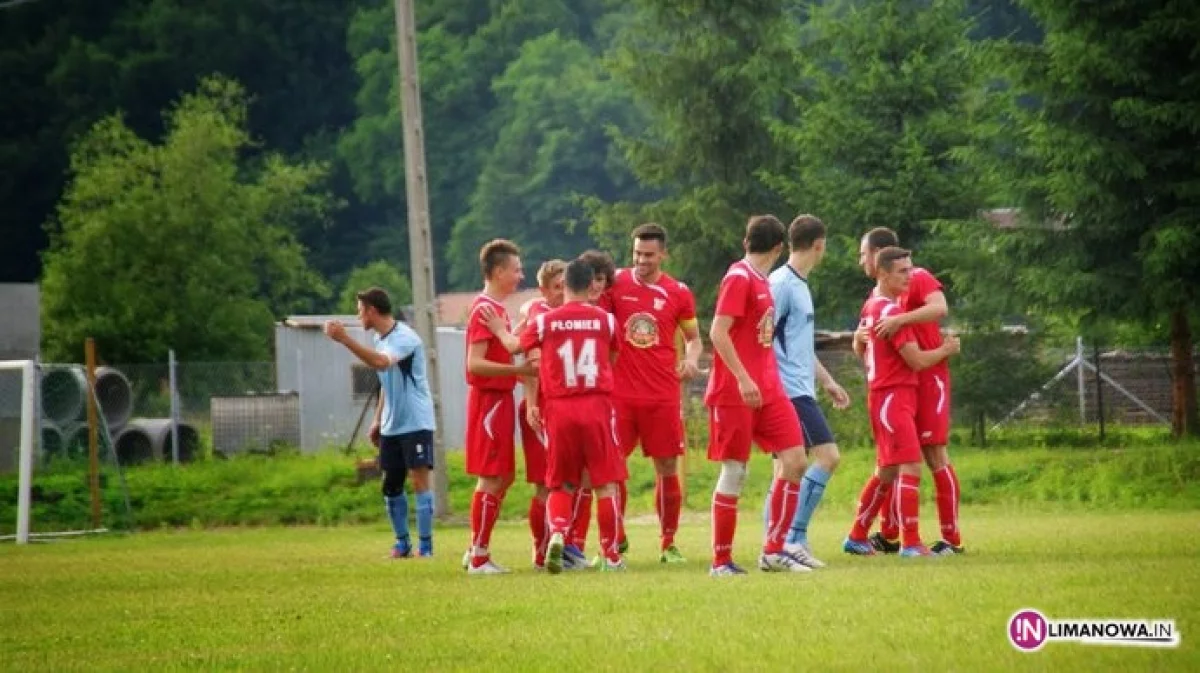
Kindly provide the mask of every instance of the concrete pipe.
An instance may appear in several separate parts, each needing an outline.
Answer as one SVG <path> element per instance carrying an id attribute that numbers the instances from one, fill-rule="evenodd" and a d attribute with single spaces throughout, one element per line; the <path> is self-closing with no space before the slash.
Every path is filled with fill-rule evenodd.
<path id="1" fill-rule="evenodd" d="M 105 366 L 96 369 L 96 394 L 100 410 L 110 430 L 115 431 L 123 427 L 129 420 L 132 414 L 133 400 L 132 388 L 129 381 L 125 375 L 117 369 Z"/>
<path id="2" fill-rule="evenodd" d="M 86 408 L 87 383 L 85 374 L 81 369 L 73 367 L 54 367 L 44 369 L 41 378 L 41 402 L 43 415 L 58 425 L 64 425 L 82 417 Z"/>
<path id="3" fill-rule="evenodd" d="M 117 456 L 122 464 L 134 464 L 153 459 L 168 461 L 172 459 L 171 419 L 151 418 L 136 418 L 129 421 L 119 434 L 116 441 Z M 197 432 L 192 426 L 180 422 L 178 431 L 180 443 L 179 462 L 189 462 L 197 457 L 199 452 L 199 437 Z"/>
<path id="4" fill-rule="evenodd" d="M 62 457 L 65 448 L 64 435 L 61 429 L 54 423 L 44 420 L 41 424 L 41 431 L 40 438 L 42 455 L 47 458 L 54 457 Z"/>
<path id="5" fill-rule="evenodd" d="M 88 456 L 89 447 L 88 444 L 88 426 L 86 422 L 77 422 L 62 427 L 63 444 L 66 457 L 73 459 L 81 458 Z"/>

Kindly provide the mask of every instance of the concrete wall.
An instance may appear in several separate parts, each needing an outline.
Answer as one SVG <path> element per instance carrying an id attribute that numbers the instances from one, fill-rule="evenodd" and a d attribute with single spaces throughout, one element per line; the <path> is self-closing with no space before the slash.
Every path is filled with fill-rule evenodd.
<path id="1" fill-rule="evenodd" d="M 40 325 L 40 294 L 38 285 L 34 284 L 0 283 L 0 316 L 4 316 L 0 323 L 0 360 L 36 359 L 40 351 L 41 330 Z"/>

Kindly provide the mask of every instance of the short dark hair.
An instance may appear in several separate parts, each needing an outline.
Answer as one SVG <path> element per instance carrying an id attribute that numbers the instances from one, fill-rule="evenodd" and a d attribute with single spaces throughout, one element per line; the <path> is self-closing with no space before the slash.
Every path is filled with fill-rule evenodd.
<path id="1" fill-rule="evenodd" d="M 616 266 L 612 257 L 608 253 L 593 249 L 584 252 L 578 258 L 591 266 L 594 276 L 604 276 L 606 279 L 606 288 L 611 287 L 616 271 Z"/>
<path id="2" fill-rule="evenodd" d="M 390 296 L 384 289 L 377 287 L 372 287 L 356 293 L 356 299 L 366 306 L 373 307 L 379 314 L 391 316 L 392 312 L 392 304 Z"/>
<path id="3" fill-rule="evenodd" d="M 789 225 L 788 231 L 789 245 L 796 250 L 809 250 L 817 241 L 826 237 L 826 226 L 820 219 L 815 216 L 807 214 L 800 214 Z"/>
<path id="4" fill-rule="evenodd" d="M 483 245 L 480 251 L 479 258 L 482 272 L 485 279 L 489 278 L 493 271 L 505 263 L 509 257 L 519 256 L 520 251 L 516 244 L 506 239 L 494 239 Z"/>
<path id="5" fill-rule="evenodd" d="M 633 230 L 632 237 L 635 240 L 651 240 L 658 241 L 661 247 L 665 248 L 667 243 L 667 232 L 662 226 L 656 223 L 651 222 L 640 225 Z"/>
<path id="6" fill-rule="evenodd" d="M 772 215 L 757 215 L 749 218 L 745 236 L 748 252 L 753 253 L 765 253 L 770 252 L 785 241 L 786 231 L 782 222 Z"/>
<path id="7" fill-rule="evenodd" d="M 581 257 L 571 261 L 566 266 L 564 273 L 564 283 L 567 289 L 573 293 L 580 294 L 586 293 L 589 289 L 595 276 L 595 272 L 592 265 Z"/>
<path id="8" fill-rule="evenodd" d="M 894 247 L 899 246 L 899 239 L 896 233 L 891 229 L 884 227 L 876 227 L 867 232 L 865 238 L 869 249 L 877 250 L 881 250 L 888 247 Z"/>
<path id="9" fill-rule="evenodd" d="M 887 246 L 877 252 L 876 257 L 876 269 L 888 272 L 892 271 L 894 265 L 897 261 L 911 257 L 911 251 L 894 246 Z"/>

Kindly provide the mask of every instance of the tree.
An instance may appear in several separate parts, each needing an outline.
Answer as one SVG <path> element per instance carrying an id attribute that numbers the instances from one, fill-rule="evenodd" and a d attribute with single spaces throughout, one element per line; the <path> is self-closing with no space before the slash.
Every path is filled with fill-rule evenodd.
<path id="1" fill-rule="evenodd" d="M 721 269 L 741 255 L 745 222 L 750 214 L 780 211 L 784 204 L 760 177 L 761 172 L 779 166 L 780 158 L 768 128 L 769 120 L 786 112 L 785 84 L 793 72 L 792 35 L 795 25 L 782 0 L 745 0 L 717 3 L 700 0 L 637 0 L 634 13 L 620 29 L 607 63 L 617 82 L 627 87 L 648 118 L 647 128 L 622 131 L 616 137 L 633 174 L 655 197 L 613 202 L 591 201 L 588 208 L 595 221 L 591 234 L 616 253 L 628 254 L 630 230 L 642 221 L 655 220 L 669 228 L 672 272 L 691 282 L 700 306 L 711 306 Z"/>
<path id="2" fill-rule="evenodd" d="M 411 286 L 408 276 L 394 265 L 382 260 L 376 260 L 366 265 L 353 269 L 349 274 L 339 297 L 338 310 L 351 315 L 357 311 L 357 293 L 371 287 L 378 287 L 387 291 L 392 300 L 394 313 L 398 313 L 401 307 L 411 304 L 413 300 Z"/>
<path id="3" fill-rule="evenodd" d="M 330 197 L 318 188 L 324 170 L 316 164 L 291 164 L 272 156 L 252 168 L 243 155 L 252 142 L 246 130 L 247 103 L 243 88 L 227 79 L 212 78 L 165 113 L 166 137 L 160 145 L 140 138 L 115 114 L 97 123 L 73 149 L 69 182 L 52 227 L 51 249 L 46 253 L 42 289 L 46 358 L 74 362 L 86 336 L 95 337 L 102 357 L 111 362 L 163 361 L 171 347 L 183 358 L 198 360 L 259 360 L 268 358 L 273 318 L 306 307 L 329 291 L 310 269 L 292 231 L 298 221 L 325 218 Z"/>
<path id="4" fill-rule="evenodd" d="M 1200 139 L 1200 20 L 1192 4 L 1161 0 L 1132 3 L 1081 3 L 1062 0 L 1026 0 L 1022 2 L 1046 33 L 1042 45 L 997 45 L 997 63 L 1011 92 L 1010 121 L 1015 147 L 978 159 L 1003 174 L 1014 203 L 1022 208 L 1021 226 L 1010 233 L 1002 252 L 1023 267 L 1015 287 L 1028 295 L 1042 311 L 1077 311 L 1081 329 L 1088 334 L 1110 320 L 1134 320 L 1152 328 L 1171 344 L 1173 391 L 1172 427 L 1175 435 L 1198 434 L 1191 320 L 1200 294 L 1200 165 L 1196 152 Z"/>
<path id="5" fill-rule="evenodd" d="M 855 263 L 860 236 L 874 226 L 887 226 L 897 232 L 904 247 L 920 248 L 932 221 L 971 219 L 984 203 L 985 190 L 978 176 L 954 155 L 973 140 L 969 128 L 976 122 L 986 98 L 981 93 L 968 34 L 970 29 L 961 0 L 881 0 L 869 3 L 835 2 L 813 7 L 803 31 L 799 75 L 790 84 L 797 119 L 774 125 L 786 169 L 767 178 L 796 208 L 819 215 L 832 228 L 830 255 L 813 282 L 825 315 L 844 327 L 854 324 L 869 284 Z M 922 249 L 916 263 L 940 267 Z"/>
<path id="6" fill-rule="evenodd" d="M 491 84 L 519 54 L 524 42 L 557 30 L 565 38 L 591 39 L 593 22 L 603 13 L 599 0 L 515 0 L 507 2 L 469 3 L 460 1 L 418 4 L 418 49 L 434 249 L 446 255 L 453 224 L 467 212 L 485 158 L 496 143 L 501 128 L 492 115 L 498 103 Z M 403 154 L 394 35 L 394 17 L 392 0 L 368 0 L 357 12 L 351 24 L 348 46 L 361 82 L 357 97 L 360 116 L 340 141 L 339 150 L 349 169 L 360 199 L 383 206 L 386 218 L 371 227 L 384 232 L 402 231 L 405 214 Z M 459 261 L 446 256 L 435 268 L 437 286 L 446 287 L 449 269 Z M 386 256 L 406 255 L 407 243 L 398 243 Z"/>
<path id="7" fill-rule="evenodd" d="M 492 85 L 499 102 L 492 116 L 500 130 L 495 144 L 487 151 L 467 212 L 456 222 L 449 241 L 448 255 L 450 283 L 463 288 L 478 283 L 477 249 L 486 241 L 501 235 L 520 243 L 523 256 L 531 267 L 553 257 L 571 257 L 591 246 L 580 198 L 591 197 L 611 201 L 636 194 L 636 184 L 605 129 L 610 127 L 629 128 L 636 126 L 635 111 L 628 97 L 608 78 L 585 44 L 554 32 L 525 42 L 520 55 Z"/>
<path id="8" fill-rule="evenodd" d="M 0 220 L 15 231 L 0 249 L 0 275 L 27 282 L 38 275 L 37 253 L 48 243 L 42 227 L 62 194 L 71 145 L 101 119 L 121 111 L 125 125 L 137 136 L 158 142 L 165 131 L 161 111 L 184 92 L 193 91 L 201 78 L 217 72 L 241 82 L 248 89 L 246 126 L 256 143 L 243 152 L 247 159 L 279 153 L 296 160 L 331 160 L 336 134 L 354 120 L 352 63 L 345 49 L 345 35 L 355 3 L 331 3 L 320 0 L 281 0 L 269 3 L 216 0 L 199 4 L 177 0 L 125 0 L 99 3 L 82 0 L 26 3 L 0 11 L 0 71 L 6 93 L 0 104 L 0 156 L 6 169 L 0 181 Z M 304 227 L 297 232 L 305 243 L 322 253 L 316 259 L 328 271 L 347 269 L 354 260 L 344 258 L 343 238 L 353 238 L 356 212 L 340 213 L 320 227 Z M 346 200 L 354 195 L 338 181 L 332 184 Z"/>

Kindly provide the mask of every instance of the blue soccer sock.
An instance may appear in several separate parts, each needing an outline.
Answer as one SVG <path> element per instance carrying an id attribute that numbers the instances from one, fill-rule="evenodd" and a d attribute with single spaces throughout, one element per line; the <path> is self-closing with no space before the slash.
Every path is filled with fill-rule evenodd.
<path id="1" fill-rule="evenodd" d="M 807 530 L 812 517 L 824 493 L 831 474 L 820 465 L 812 464 L 807 470 L 801 482 L 798 505 L 787 538 L 787 544 L 807 544 Z"/>
<path id="2" fill-rule="evenodd" d="M 432 537 L 434 506 L 433 493 L 429 490 L 416 493 L 417 513 L 417 525 L 421 551 L 425 553 L 432 553 Z"/>
<path id="3" fill-rule="evenodd" d="M 408 503 L 407 496 L 404 492 L 395 496 L 385 496 L 385 502 L 389 518 L 398 544 L 407 550 L 410 546 L 410 536 L 408 522 Z"/>

